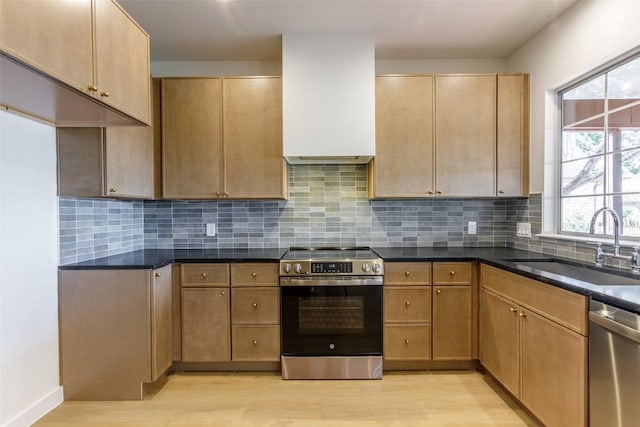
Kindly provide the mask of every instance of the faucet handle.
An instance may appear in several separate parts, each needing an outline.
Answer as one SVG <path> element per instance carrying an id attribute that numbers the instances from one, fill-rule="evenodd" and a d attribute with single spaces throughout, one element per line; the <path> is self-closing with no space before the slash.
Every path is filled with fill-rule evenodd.
<path id="1" fill-rule="evenodd" d="M 633 251 L 631 255 L 631 265 L 632 273 L 636 274 L 640 274 L 640 246 L 634 246 L 632 247 Z"/>
<path id="2" fill-rule="evenodd" d="M 596 246 L 595 251 L 595 265 L 599 267 L 602 267 L 604 262 L 605 257 L 604 259 L 603 243 L 601 242 L 588 242 Z"/>

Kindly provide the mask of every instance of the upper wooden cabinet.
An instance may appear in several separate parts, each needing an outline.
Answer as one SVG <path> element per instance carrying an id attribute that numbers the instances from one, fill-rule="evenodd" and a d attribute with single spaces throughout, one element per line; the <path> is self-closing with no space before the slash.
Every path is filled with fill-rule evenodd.
<path id="1" fill-rule="evenodd" d="M 100 125 L 148 124 L 150 119 L 149 92 L 150 88 L 149 45 L 148 36 L 114 0 L 45 1 L 39 0 L 3 0 L 0 4 L 0 57 L 2 92 L 0 103 L 59 125 Z M 88 99 L 98 99 L 103 106 Z M 14 61 L 27 66 L 22 68 Z"/>
<path id="2" fill-rule="evenodd" d="M 497 196 L 523 196 L 529 194 L 529 74 L 499 74 L 497 84 Z"/>
<path id="3" fill-rule="evenodd" d="M 493 74 L 465 75 L 448 75 L 424 76 L 409 75 L 378 76 L 376 82 L 376 157 L 369 165 L 369 198 L 471 197 L 520 196 L 528 194 L 529 106 L 528 74 L 497 75 Z"/>
<path id="4" fill-rule="evenodd" d="M 433 175 L 433 76 L 377 76 L 376 81 L 376 155 L 369 168 L 369 198 L 409 198 L 426 197 L 434 194 Z"/>
<path id="5" fill-rule="evenodd" d="M 155 116 L 152 125 L 146 127 L 138 126 L 99 128 L 84 128 L 74 127 L 57 129 L 57 145 L 58 195 L 64 197 L 103 197 L 151 199 L 160 197 L 160 141 L 158 131 L 159 125 Z M 159 98 L 159 80 L 154 79 L 155 98 Z"/>
<path id="6" fill-rule="evenodd" d="M 496 152 L 496 75 L 437 75 L 435 95 L 436 99 L 435 117 L 436 139 L 436 194 L 447 197 L 484 196 L 495 196 Z"/>
<path id="7" fill-rule="evenodd" d="M 283 199 L 286 194 L 286 177 L 285 164 L 282 154 L 282 88 L 281 77 L 247 78 L 171 78 L 162 80 L 163 198 L 184 199 Z"/>

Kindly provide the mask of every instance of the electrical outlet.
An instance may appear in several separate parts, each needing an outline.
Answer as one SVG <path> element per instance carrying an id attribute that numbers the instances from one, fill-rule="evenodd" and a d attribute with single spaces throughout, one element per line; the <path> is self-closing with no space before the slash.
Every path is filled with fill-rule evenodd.
<path id="1" fill-rule="evenodd" d="M 475 221 L 469 221 L 468 223 L 468 227 L 467 231 L 469 235 L 473 235 L 477 234 L 477 225 Z"/>
<path id="2" fill-rule="evenodd" d="M 216 228 L 215 223 L 207 223 L 206 226 L 206 236 L 210 237 L 214 237 L 216 234 Z"/>
<path id="3" fill-rule="evenodd" d="M 519 237 L 524 237 L 531 238 L 531 224 L 529 223 L 517 223 L 516 235 Z"/>

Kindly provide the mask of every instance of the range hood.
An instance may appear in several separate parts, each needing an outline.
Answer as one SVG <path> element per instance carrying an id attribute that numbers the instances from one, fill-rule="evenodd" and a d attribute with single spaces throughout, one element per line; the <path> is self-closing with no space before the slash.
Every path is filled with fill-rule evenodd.
<path id="1" fill-rule="evenodd" d="M 374 42 L 372 35 L 350 34 L 284 34 L 282 38 L 283 108 L 283 153 L 289 163 L 366 163 L 375 155 L 375 65 Z"/>

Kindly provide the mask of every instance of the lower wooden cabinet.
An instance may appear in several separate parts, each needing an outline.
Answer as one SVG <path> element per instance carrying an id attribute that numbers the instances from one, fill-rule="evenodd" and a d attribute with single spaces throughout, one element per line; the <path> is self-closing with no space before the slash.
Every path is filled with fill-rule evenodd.
<path id="1" fill-rule="evenodd" d="M 417 325 L 385 325 L 384 330 L 384 359 L 388 361 L 422 361 L 431 359 L 431 324 L 419 324 Z"/>
<path id="2" fill-rule="evenodd" d="M 548 427 L 585 427 L 587 420 L 587 340 L 586 331 L 587 301 L 586 297 L 491 267 L 482 265 L 481 278 L 482 285 L 481 310 L 481 364 Z"/>
<path id="3" fill-rule="evenodd" d="M 144 383 L 150 383 L 158 379 L 172 363 L 172 266 L 168 266 L 155 270 L 59 270 L 59 318 L 61 382 L 64 388 L 64 400 L 111 400 L 142 399 L 144 394 Z"/>
<path id="4" fill-rule="evenodd" d="M 280 329 L 279 325 L 234 325 L 232 329 L 232 339 L 233 343 L 232 358 L 233 361 L 280 361 Z"/>
<path id="5" fill-rule="evenodd" d="M 432 352 L 433 360 L 472 360 L 472 286 L 433 286 L 433 348 Z"/>
<path id="6" fill-rule="evenodd" d="M 229 361 L 231 357 L 230 328 L 230 297 L 229 288 L 183 288 L 181 293 L 182 303 L 182 362 L 218 362 Z"/>

